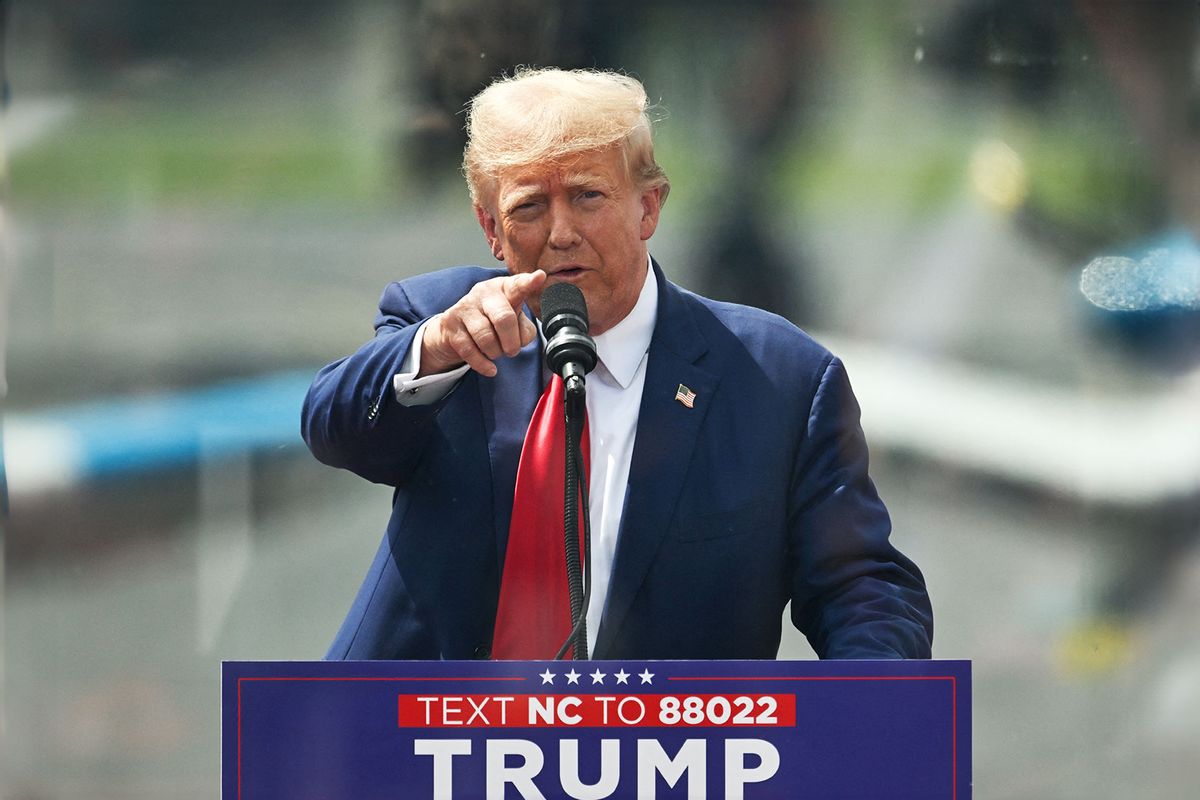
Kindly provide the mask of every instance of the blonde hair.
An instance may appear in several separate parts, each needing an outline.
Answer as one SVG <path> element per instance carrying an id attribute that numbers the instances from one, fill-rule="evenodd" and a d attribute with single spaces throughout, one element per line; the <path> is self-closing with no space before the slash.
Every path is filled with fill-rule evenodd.
<path id="1" fill-rule="evenodd" d="M 466 123 L 468 142 L 464 153 L 463 168 L 473 202 L 480 206 L 490 199 L 500 173 L 509 168 L 558 160 L 570 155 L 620 145 L 629 176 L 640 190 L 660 187 L 664 203 L 670 186 L 667 176 L 654 159 L 651 122 L 645 89 L 637 79 L 617 73 L 588 70 L 575 70 L 518 68 L 512 77 L 502 77 L 474 97 L 469 103 Z"/>

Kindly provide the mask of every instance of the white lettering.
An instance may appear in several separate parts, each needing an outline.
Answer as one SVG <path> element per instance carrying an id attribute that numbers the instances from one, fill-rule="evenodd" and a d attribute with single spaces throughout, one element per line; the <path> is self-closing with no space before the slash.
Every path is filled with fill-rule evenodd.
<path id="1" fill-rule="evenodd" d="M 507 724 L 507 713 L 508 705 L 515 699 L 510 696 L 498 696 L 491 698 L 500 705 L 500 724 L 503 725 Z"/>
<path id="2" fill-rule="evenodd" d="M 618 787 L 620 773 L 619 740 L 613 739 L 601 740 L 600 776 L 594 784 L 584 784 L 579 775 L 579 741 L 575 739 L 560 740 L 560 784 L 565 793 L 576 800 L 602 800 L 612 795 Z"/>
<path id="3" fill-rule="evenodd" d="M 487 800 L 505 800 L 505 786 L 511 784 L 525 800 L 546 800 L 532 780 L 539 774 L 544 764 L 544 755 L 539 746 L 532 741 L 520 739 L 495 739 L 487 741 L 486 767 L 487 784 L 486 789 Z M 509 755 L 521 757 L 522 762 L 519 766 L 508 767 L 505 760 Z"/>
<path id="4" fill-rule="evenodd" d="M 601 724 L 607 726 L 609 722 L 610 715 L 609 706 L 616 698 L 613 696 L 595 696 L 593 699 L 601 705 L 602 713 L 602 717 Z"/>
<path id="5" fill-rule="evenodd" d="M 701 739 L 689 739 L 685 741 L 673 759 L 668 757 L 657 739 L 638 739 L 637 744 L 637 797 L 654 799 L 657 795 L 657 776 L 661 775 L 669 788 L 674 788 L 684 774 L 688 773 L 688 800 L 706 800 L 706 759 L 705 742 Z"/>
<path id="6" fill-rule="evenodd" d="M 437 697 L 418 696 L 416 699 L 420 703 L 424 705 L 425 709 L 425 725 L 427 726 L 431 725 L 431 704 L 437 701 Z"/>
<path id="7" fill-rule="evenodd" d="M 724 797 L 728 800 L 742 800 L 744 796 L 744 788 L 747 783 L 758 783 L 767 780 L 776 774 L 780 764 L 779 752 L 769 741 L 757 739 L 728 739 L 725 744 L 725 792 Z M 759 766 L 747 769 L 745 758 L 749 755 L 756 755 L 759 759 Z"/>
<path id="8" fill-rule="evenodd" d="M 453 795 L 452 780 L 452 758 L 456 755 L 471 755 L 471 740 L 429 740 L 415 739 L 414 744 L 414 755 L 428 755 L 433 757 L 433 800 L 451 800 Z"/>
<path id="9" fill-rule="evenodd" d="M 700 738 L 684 740 L 673 755 L 668 754 L 659 738 L 636 739 L 636 784 L 631 786 L 628 774 L 621 780 L 624 743 L 619 738 L 584 739 L 582 747 L 599 746 L 599 772 L 593 772 L 594 750 L 587 771 L 588 783 L 581 774 L 580 738 L 558 739 L 558 786 L 553 785 L 553 776 L 541 776 L 547 765 L 547 756 L 539 744 L 528 739 L 487 739 L 483 791 L 478 790 L 478 761 L 468 770 L 455 757 L 472 757 L 472 739 L 414 739 L 413 755 L 432 757 L 432 797 L 436 800 L 451 800 L 455 795 L 453 781 L 456 764 L 461 782 L 470 778 L 472 786 L 458 786 L 460 796 L 465 790 L 473 797 L 485 796 L 487 800 L 503 800 L 508 796 L 532 800 L 547 800 L 536 780 L 546 783 L 551 796 L 581 800 L 604 800 L 618 796 L 635 796 L 641 800 L 656 800 L 660 786 L 673 797 L 683 794 L 685 778 L 687 800 L 706 800 L 710 775 L 707 771 L 709 742 Z M 725 800 L 744 800 L 747 787 L 777 777 L 782 760 L 775 744 L 760 738 L 713 740 L 712 747 L 724 746 L 724 784 L 719 796 Z"/>
<path id="10" fill-rule="evenodd" d="M 534 695 L 528 698 L 529 704 L 529 725 L 536 725 L 540 722 L 549 725 L 554 724 L 554 696 L 549 696 L 540 699 Z"/>
<path id="11" fill-rule="evenodd" d="M 451 697 L 447 696 L 442 698 L 442 715 L 443 725 L 452 726 L 462 725 L 461 715 L 462 711 L 461 705 L 462 701 L 462 697 Z M 450 715 L 454 716 L 453 720 Z"/>
<path id="12" fill-rule="evenodd" d="M 637 725 L 644 719 L 646 712 L 645 704 L 641 699 L 634 696 L 626 696 L 618 704 L 618 716 L 623 724 L 630 725 Z M 625 710 L 630 703 L 634 704 L 637 708 L 637 717 L 627 717 Z"/>
<path id="13" fill-rule="evenodd" d="M 582 721 L 582 717 L 576 713 L 569 713 L 564 710 L 569 706 L 574 709 L 578 709 L 581 704 L 580 698 L 576 697 L 566 697 L 561 700 L 558 707 L 558 716 L 561 721 L 569 725 L 577 725 Z"/>
<path id="14" fill-rule="evenodd" d="M 467 699 L 473 710 L 473 712 L 467 721 L 467 725 L 473 724 L 478 717 L 484 725 L 488 725 L 489 721 L 487 716 L 483 711 L 484 707 L 488 704 L 490 697 L 484 697 L 477 703 L 475 699 L 468 697 Z"/>

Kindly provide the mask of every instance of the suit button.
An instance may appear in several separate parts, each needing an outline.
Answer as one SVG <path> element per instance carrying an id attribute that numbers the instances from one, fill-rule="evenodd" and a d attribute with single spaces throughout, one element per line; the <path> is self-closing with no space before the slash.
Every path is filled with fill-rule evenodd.
<path id="1" fill-rule="evenodd" d="M 475 648 L 474 653 L 474 658 L 477 660 L 485 660 L 490 659 L 491 653 L 490 647 L 486 645 L 480 645 Z"/>

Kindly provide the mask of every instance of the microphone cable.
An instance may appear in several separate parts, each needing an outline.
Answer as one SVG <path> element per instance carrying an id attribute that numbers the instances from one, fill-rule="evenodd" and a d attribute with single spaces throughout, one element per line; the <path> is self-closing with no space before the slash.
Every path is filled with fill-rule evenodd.
<path id="1" fill-rule="evenodd" d="M 581 447 L 574 448 L 576 473 L 579 478 L 579 493 L 583 518 L 584 538 L 584 587 L 581 611 L 571 631 L 555 656 L 553 660 L 563 660 L 567 651 L 583 632 L 582 642 L 583 656 L 579 656 L 580 647 L 576 647 L 573 656 L 574 660 L 588 660 L 585 626 L 590 603 L 592 586 L 591 573 L 591 534 L 589 498 L 587 478 Z"/>

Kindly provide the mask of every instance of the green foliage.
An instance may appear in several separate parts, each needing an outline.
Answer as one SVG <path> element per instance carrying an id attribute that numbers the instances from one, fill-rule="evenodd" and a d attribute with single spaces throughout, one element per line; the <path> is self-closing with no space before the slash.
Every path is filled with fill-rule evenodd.
<path id="1" fill-rule="evenodd" d="M 16 205 L 107 206 L 124 204 L 268 206 L 272 205 L 377 204 L 386 194 L 391 176 L 385 155 L 353 132 L 334 115 L 318 116 L 319 109 L 266 109 L 217 114 L 184 109 L 156 108 L 144 114 L 130 114 L 128 108 L 110 106 L 80 110 L 55 131 L 12 158 L 10 195 Z"/>

